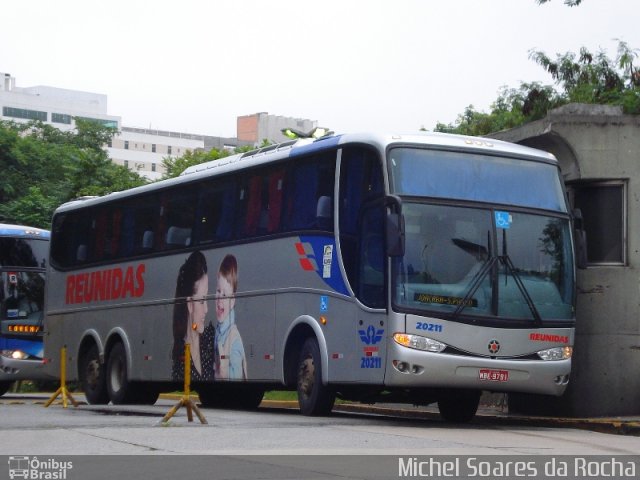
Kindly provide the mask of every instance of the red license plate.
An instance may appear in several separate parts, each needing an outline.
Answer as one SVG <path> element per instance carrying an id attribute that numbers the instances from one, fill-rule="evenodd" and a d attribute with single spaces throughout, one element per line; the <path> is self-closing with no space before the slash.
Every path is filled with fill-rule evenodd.
<path id="1" fill-rule="evenodd" d="M 505 370 L 483 369 L 479 369 L 479 379 L 483 381 L 507 382 L 509 378 L 509 371 Z"/>

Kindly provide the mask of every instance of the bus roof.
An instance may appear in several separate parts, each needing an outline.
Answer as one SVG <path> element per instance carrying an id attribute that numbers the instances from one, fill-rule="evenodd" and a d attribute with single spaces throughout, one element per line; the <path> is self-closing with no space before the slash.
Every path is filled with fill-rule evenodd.
<path id="1" fill-rule="evenodd" d="M 288 158 L 306 155 L 315 151 L 327 150 L 349 144 L 365 144 L 373 146 L 383 152 L 392 145 L 412 145 L 478 153 L 518 157 L 523 159 L 558 165 L 557 161 L 553 155 L 547 152 L 516 144 L 486 138 L 429 132 L 422 132 L 410 134 L 391 134 L 357 133 L 326 136 L 318 139 L 300 139 L 272 145 L 247 152 L 226 157 L 187 168 L 179 177 L 160 181 L 120 192 L 116 192 L 100 197 L 84 197 L 65 203 L 55 211 L 59 212 L 127 197 L 144 192 L 150 192 L 186 182 L 243 169 Z"/>
<path id="2" fill-rule="evenodd" d="M 22 237 L 33 238 L 50 239 L 50 232 L 46 230 L 33 227 L 0 223 L 0 236 Z"/>

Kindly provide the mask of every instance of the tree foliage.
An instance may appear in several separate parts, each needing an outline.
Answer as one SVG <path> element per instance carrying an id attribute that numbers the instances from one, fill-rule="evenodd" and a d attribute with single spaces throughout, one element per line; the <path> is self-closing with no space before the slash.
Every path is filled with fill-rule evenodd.
<path id="1" fill-rule="evenodd" d="M 225 150 L 221 150 L 214 148 L 208 151 L 198 150 L 195 151 L 187 150 L 186 153 L 179 157 L 164 157 L 162 164 L 165 170 L 162 178 L 165 179 L 177 177 L 187 168 L 196 165 L 221 159 L 234 154 L 247 152 L 254 148 L 250 146 L 236 147 L 233 151 Z M 270 142 L 263 140 L 261 147 L 270 145 Z"/>
<path id="2" fill-rule="evenodd" d="M 0 215 L 0 221 L 49 228 L 52 212 L 60 204 L 83 195 L 101 195 L 130 188 L 146 182 L 139 175 L 111 162 L 103 146 L 114 136 L 114 130 L 94 122 L 76 119 L 76 131 L 63 132 L 52 126 L 39 122 L 20 124 L 9 122 L 0 122 Z"/>
<path id="3" fill-rule="evenodd" d="M 564 0 L 564 2 L 566 5 L 571 7 L 580 5 L 582 1 L 583 0 Z M 550 0 L 537 0 L 537 3 L 541 5 L 542 4 L 548 3 Z"/>
<path id="4" fill-rule="evenodd" d="M 453 124 L 437 123 L 435 130 L 437 131 L 470 135 L 485 135 L 489 133 L 518 126 L 530 121 L 544 117 L 549 110 L 568 103 L 608 104 L 621 106 L 626 114 L 640 114 L 640 72 L 634 64 L 639 52 L 630 48 L 627 43 L 619 41 L 616 58 L 611 60 L 603 50 L 594 54 L 585 48 L 581 49 L 578 55 L 572 52 L 557 55 L 554 60 L 542 51 L 530 51 L 530 58 L 546 70 L 550 75 L 559 89 L 538 82 L 523 83 L 516 89 L 504 87 L 500 90 L 497 100 L 492 104 L 489 114 L 478 111 L 470 104 Z"/>

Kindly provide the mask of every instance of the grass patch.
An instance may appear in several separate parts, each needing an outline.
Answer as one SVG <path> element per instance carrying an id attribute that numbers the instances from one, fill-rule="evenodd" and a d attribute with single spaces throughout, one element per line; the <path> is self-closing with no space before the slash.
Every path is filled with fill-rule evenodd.
<path id="1" fill-rule="evenodd" d="M 267 391 L 264 396 L 264 400 L 285 401 L 296 401 L 298 400 L 297 396 L 297 392 L 293 391 Z"/>

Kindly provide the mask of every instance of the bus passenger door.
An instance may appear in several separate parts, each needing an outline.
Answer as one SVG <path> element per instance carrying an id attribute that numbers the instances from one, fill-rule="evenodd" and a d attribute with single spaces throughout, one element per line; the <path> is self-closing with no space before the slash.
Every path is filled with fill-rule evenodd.
<path id="1" fill-rule="evenodd" d="M 385 338 L 387 334 L 386 315 L 387 300 L 386 263 L 386 257 L 384 243 L 384 227 L 385 209 L 381 201 L 377 200 L 365 205 L 359 221 L 359 231 L 357 253 L 358 272 L 355 280 L 354 291 L 361 305 L 357 310 L 356 317 L 356 351 L 358 362 L 358 379 L 362 382 L 381 383 L 383 379 L 386 354 L 386 343 Z"/>
<path id="2" fill-rule="evenodd" d="M 341 260 L 348 282 L 357 300 L 352 302 L 351 329 L 353 354 L 349 355 L 348 381 L 377 384 L 383 382 L 386 351 L 384 338 L 387 334 L 386 315 L 387 294 L 386 289 L 386 262 L 384 242 L 384 221 L 386 210 L 383 203 L 384 187 L 382 164 L 376 151 L 365 146 L 354 145 L 343 148 L 340 161 L 339 208 L 340 248 Z"/>

